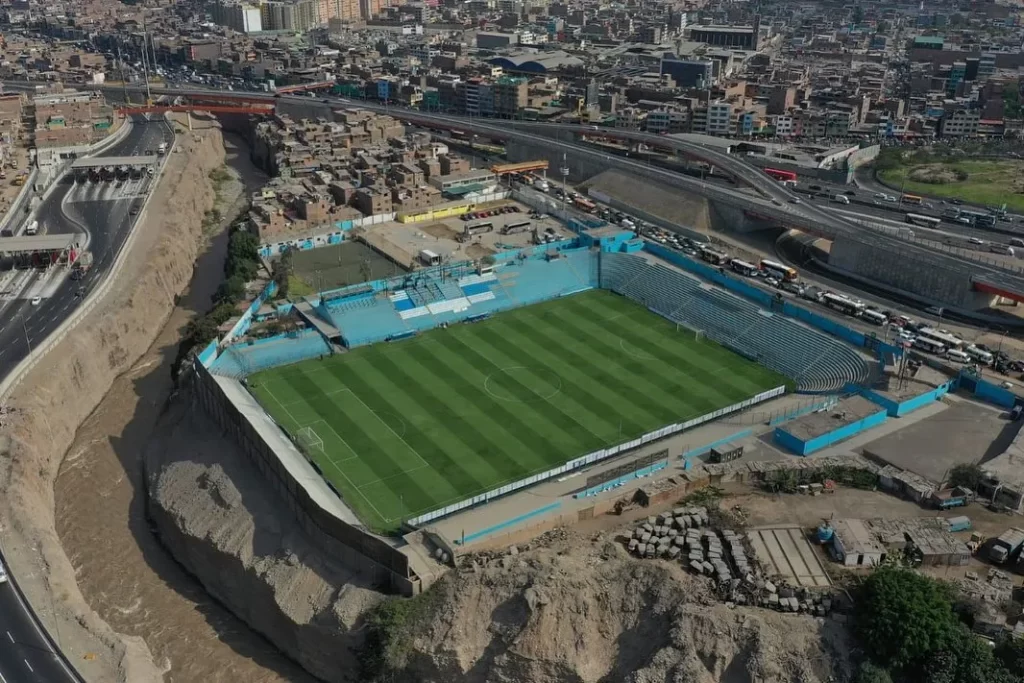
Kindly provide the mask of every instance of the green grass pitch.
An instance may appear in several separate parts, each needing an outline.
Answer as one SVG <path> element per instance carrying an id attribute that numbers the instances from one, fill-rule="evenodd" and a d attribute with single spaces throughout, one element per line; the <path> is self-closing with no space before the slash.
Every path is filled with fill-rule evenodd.
<path id="1" fill-rule="evenodd" d="M 433 330 L 408 340 L 359 348 L 355 351 L 260 372 L 249 378 L 249 386 L 263 406 L 294 437 L 301 428 L 310 427 L 324 447 L 306 449 L 364 523 L 377 531 L 392 531 L 404 520 L 556 466 L 581 455 L 636 437 L 661 426 L 700 416 L 786 383 L 785 378 L 663 319 L 624 297 L 602 290 L 595 290 L 499 314 L 482 322 Z"/>

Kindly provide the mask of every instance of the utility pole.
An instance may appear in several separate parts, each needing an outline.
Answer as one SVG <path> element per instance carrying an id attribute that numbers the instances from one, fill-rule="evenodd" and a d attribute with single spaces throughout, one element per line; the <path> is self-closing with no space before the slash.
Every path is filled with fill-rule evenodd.
<path id="1" fill-rule="evenodd" d="M 147 106 L 152 104 L 152 97 L 150 88 L 148 64 L 147 31 L 145 23 L 145 18 L 143 13 L 142 22 L 143 33 L 142 36 L 143 40 L 142 49 L 142 60 L 146 89 L 146 102 Z"/>

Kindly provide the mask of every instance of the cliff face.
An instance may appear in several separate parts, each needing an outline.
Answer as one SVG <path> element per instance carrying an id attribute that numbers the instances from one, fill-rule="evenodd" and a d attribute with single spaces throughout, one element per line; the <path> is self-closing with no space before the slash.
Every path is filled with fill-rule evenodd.
<path id="1" fill-rule="evenodd" d="M 165 414 L 146 454 L 149 514 L 165 547 L 194 575 L 213 596 L 315 676 L 331 683 L 358 681 L 356 658 L 363 639 L 357 623 L 362 612 L 382 598 L 372 587 L 325 556 L 302 534 L 287 508 L 268 487 L 259 472 L 233 444 L 222 437 L 218 429 L 200 409 L 190 408 L 185 400 L 176 400 Z"/>
<path id="2" fill-rule="evenodd" d="M 98 405 L 114 381 L 148 348 L 191 278 L 194 263 L 204 240 L 202 232 L 203 214 L 213 206 L 215 195 L 207 174 L 223 163 L 224 151 L 219 130 L 179 135 L 179 152 L 170 156 L 161 184 L 150 201 L 127 261 L 104 301 L 37 365 L 8 402 L 18 410 L 0 444 L 0 516 L 5 522 L 3 537 L 5 552 L 25 592 L 51 633 L 59 633 L 68 657 L 88 680 L 141 682 L 162 680 L 162 671 L 154 665 L 145 643 L 139 638 L 118 635 L 88 606 L 76 582 L 76 570 L 61 546 L 54 524 L 54 480 L 79 426 Z M 116 558 L 110 558 L 111 571 L 116 571 Z"/>

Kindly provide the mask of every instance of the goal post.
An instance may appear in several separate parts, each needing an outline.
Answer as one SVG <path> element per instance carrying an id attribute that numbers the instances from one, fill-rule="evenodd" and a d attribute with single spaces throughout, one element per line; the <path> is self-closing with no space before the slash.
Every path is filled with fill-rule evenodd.
<path id="1" fill-rule="evenodd" d="M 300 446 L 306 451 L 317 450 L 323 453 L 323 441 L 312 427 L 307 426 L 300 429 L 297 433 L 297 440 Z"/>
<path id="2" fill-rule="evenodd" d="M 697 329 L 699 330 L 695 330 L 695 341 L 700 342 L 704 340 L 705 338 L 705 334 L 704 330 Z"/>

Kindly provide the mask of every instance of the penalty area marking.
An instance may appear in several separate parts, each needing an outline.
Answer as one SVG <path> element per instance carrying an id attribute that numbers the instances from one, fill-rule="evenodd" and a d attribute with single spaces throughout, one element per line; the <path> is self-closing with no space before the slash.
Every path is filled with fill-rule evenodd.
<path id="1" fill-rule="evenodd" d="M 645 352 L 641 351 L 631 344 L 630 344 L 620 337 L 619 340 L 619 345 L 623 352 L 627 355 L 640 360 L 651 361 L 658 361 L 659 359 Z"/>

